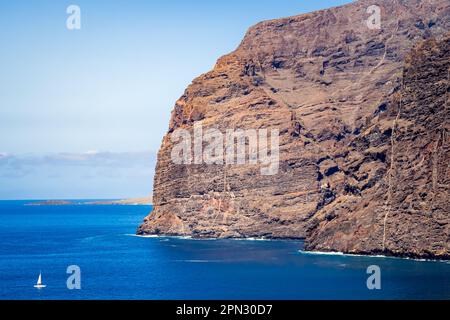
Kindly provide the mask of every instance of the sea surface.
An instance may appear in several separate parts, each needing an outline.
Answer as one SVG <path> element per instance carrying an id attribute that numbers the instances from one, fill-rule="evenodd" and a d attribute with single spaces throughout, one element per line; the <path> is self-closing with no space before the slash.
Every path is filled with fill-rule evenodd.
<path id="1" fill-rule="evenodd" d="M 304 253 L 302 241 L 218 240 L 197 240 L 178 238 L 139 237 L 134 236 L 137 226 L 151 210 L 151 206 L 93 205 L 27 206 L 30 201 L 0 201 L 0 299 L 450 299 L 450 264 L 446 262 L 409 260 L 393 258 L 319 254 Z M 66 283 L 69 276 L 66 272 L 69 265 L 78 265 L 81 271 L 81 290 L 68 290 Z M 369 276 L 366 269 L 372 265 L 380 266 L 381 273 L 381 290 L 369 290 L 366 283 Z M 48 286 L 43 289 L 33 288 L 41 271 L 43 281 Z"/>

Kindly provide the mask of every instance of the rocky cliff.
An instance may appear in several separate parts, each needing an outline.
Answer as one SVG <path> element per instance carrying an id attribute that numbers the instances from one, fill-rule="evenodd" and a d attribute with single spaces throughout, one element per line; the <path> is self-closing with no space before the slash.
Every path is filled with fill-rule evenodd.
<path id="1" fill-rule="evenodd" d="M 450 258 L 450 208 L 449 204 L 450 174 L 449 166 L 450 154 L 450 110 L 448 104 L 450 88 L 450 36 L 438 41 L 432 39 L 418 44 L 406 58 L 401 86 L 390 98 L 385 112 L 373 118 L 357 138 L 348 145 L 346 160 L 341 167 L 350 178 L 347 187 L 347 194 L 340 196 L 313 217 L 309 229 L 307 248 L 311 250 L 335 250 L 347 252 L 375 254 L 380 253 L 414 257 L 433 258 Z M 374 169 L 376 173 L 368 182 L 366 179 Z"/>
<path id="2" fill-rule="evenodd" d="M 341 251 L 355 253 L 382 253 L 418 257 L 449 258 L 449 192 L 448 87 L 450 10 L 448 0 L 404 1 L 381 0 L 376 3 L 381 9 L 381 29 L 369 28 L 366 22 L 370 15 L 367 11 L 374 1 L 360 1 L 344 6 L 293 17 L 262 22 L 249 30 L 237 50 L 219 59 L 213 70 L 195 79 L 175 105 L 167 134 L 164 138 L 159 152 L 154 185 L 154 210 L 137 230 L 139 234 L 185 235 L 196 237 L 239 237 L 304 238 L 308 250 Z M 224 132 L 228 129 L 277 129 L 279 133 L 279 171 L 273 175 L 260 174 L 261 164 L 232 165 L 199 163 L 187 165 L 174 163 L 170 155 L 175 144 L 170 135 L 178 129 L 193 130 L 195 123 Z"/>

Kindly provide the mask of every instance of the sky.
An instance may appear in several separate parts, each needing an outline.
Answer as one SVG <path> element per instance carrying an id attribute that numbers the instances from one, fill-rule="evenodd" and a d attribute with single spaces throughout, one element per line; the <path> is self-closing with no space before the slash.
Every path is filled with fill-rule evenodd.
<path id="1" fill-rule="evenodd" d="M 195 77 L 210 70 L 219 57 L 232 51 L 238 46 L 248 28 L 260 21 L 304 13 L 352 2 L 348 0 L 317 0 L 313 1 L 275 0 L 229 0 L 225 1 L 183 0 L 152 1 L 148 0 L 15 0 L 0 0 L 0 199 L 107 199 L 145 196 L 151 193 L 156 154 L 168 126 L 171 111 L 175 102 Z M 81 30 L 70 30 L 66 28 L 67 7 L 74 4 L 81 8 Z"/>

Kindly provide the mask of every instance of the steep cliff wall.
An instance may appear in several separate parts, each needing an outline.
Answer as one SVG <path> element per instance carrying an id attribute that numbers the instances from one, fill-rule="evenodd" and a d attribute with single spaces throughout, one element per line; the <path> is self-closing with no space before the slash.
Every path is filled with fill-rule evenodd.
<path id="1" fill-rule="evenodd" d="M 448 158 L 446 151 L 447 127 L 435 134 L 421 135 L 418 126 L 413 133 L 402 127 L 412 123 L 421 122 L 415 112 L 442 122 L 443 114 L 433 114 L 431 109 L 412 110 L 421 103 L 412 86 L 411 70 L 407 67 L 403 78 L 404 59 L 416 43 L 429 38 L 441 39 L 450 29 L 450 8 L 447 0 L 405 1 L 380 0 L 375 3 L 381 7 L 381 29 L 371 29 L 366 25 L 367 9 L 374 1 L 360 1 L 344 6 L 293 17 L 262 22 L 251 28 L 236 51 L 219 59 L 213 70 L 195 79 L 175 105 L 167 134 L 164 138 L 159 152 L 154 185 L 154 210 L 138 230 L 139 234 L 185 235 L 197 237 L 241 237 L 306 238 L 309 249 L 372 253 L 382 251 L 399 254 L 448 256 L 448 208 L 442 202 L 449 181 L 442 178 Z M 174 145 L 170 135 L 180 128 L 192 131 L 195 124 L 201 122 L 203 129 L 214 128 L 224 132 L 228 129 L 277 129 L 280 133 L 279 169 L 276 175 L 261 175 L 261 164 L 234 165 L 214 164 L 175 164 L 170 155 Z M 433 155 L 423 161 L 433 162 L 431 183 L 425 178 L 428 167 L 412 182 L 410 163 L 405 157 L 419 157 L 426 142 Z M 434 98 L 431 86 L 428 98 L 438 110 L 444 95 Z M 403 112 L 393 111 L 400 91 L 402 98 Z M 412 193 L 407 202 L 415 213 L 404 206 L 407 187 Z M 426 75 L 430 80 L 444 82 L 439 75 Z M 423 201 L 414 197 L 424 195 L 418 185 L 428 191 Z M 410 150 L 408 139 L 413 139 L 418 144 Z M 420 224 L 427 224 L 427 231 L 420 231 Z M 427 207 L 426 213 L 421 211 L 422 205 Z M 401 85 L 411 80 L 411 86 Z M 415 238 L 411 243 L 406 235 Z"/>
<path id="2" fill-rule="evenodd" d="M 419 44 L 406 59 L 402 84 L 398 91 L 392 95 L 387 107 L 387 112 L 373 119 L 359 137 L 349 145 L 347 158 L 352 160 L 345 163 L 342 167 L 353 180 L 348 188 L 350 192 L 346 195 L 338 197 L 334 202 L 315 215 L 311 222 L 306 247 L 311 250 L 334 250 L 348 252 L 373 254 L 381 253 L 414 257 L 437 258 L 450 258 L 450 169 L 449 165 L 450 155 L 450 110 L 448 102 L 450 89 L 450 36 L 438 41 L 432 39 Z M 374 175 L 368 186 L 363 178 L 375 169 L 379 172 Z"/>

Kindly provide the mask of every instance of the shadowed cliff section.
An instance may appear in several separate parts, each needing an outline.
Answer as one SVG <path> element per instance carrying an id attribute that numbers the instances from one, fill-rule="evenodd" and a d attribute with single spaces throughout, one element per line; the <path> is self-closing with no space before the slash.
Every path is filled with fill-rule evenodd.
<path id="1" fill-rule="evenodd" d="M 449 137 L 450 123 L 450 110 L 448 105 L 450 78 L 450 36 L 440 40 L 431 39 L 418 44 L 406 59 L 401 88 L 392 95 L 384 114 L 374 118 L 358 138 L 348 146 L 348 158 L 353 160 L 342 166 L 348 175 L 354 178 L 347 187 L 349 191 L 347 195 L 338 196 L 334 202 L 317 213 L 311 221 L 306 247 L 308 250 L 339 251 L 357 253 L 397 255 L 418 258 L 450 258 L 449 202 L 450 194 L 450 141 Z M 370 185 L 365 184 L 361 177 L 368 174 L 376 167 L 380 174 L 374 176 Z M 384 160 L 378 165 L 380 158 Z"/>
<path id="2" fill-rule="evenodd" d="M 413 176 L 402 175 L 402 170 L 410 172 L 399 152 L 410 157 L 422 147 L 408 153 L 406 138 L 436 144 L 436 135 L 403 136 L 401 129 L 408 117 L 414 124 L 415 115 L 398 116 L 395 97 L 406 89 L 409 62 L 406 57 L 416 43 L 433 38 L 441 40 L 450 29 L 450 8 L 447 0 L 407 1 L 384 0 L 377 3 L 382 9 L 382 29 L 370 31 L 365 22 L 369 15 L 366 11 L 373 1 L 360 1 L 344 6 L 293 17 L 262 22 L 251 28 L 236 51 L 219 59 L 213 70 L 195 79 L 175 105 L 167 134 L 164 138 L 159 152 L 154 183 L 154 210 L 138 230 L 138 234 L 184 235 L 196 237 L 236 237 L 307 238 L 307 249 L 367 253 L 384 252 L 399 255 L 431 256 L 448 257 L 448 207 L 436 209 L 441 218 L 437 219 L 417 215 L 401 220 L 403 202 L 404 184 Z M 197 121 L 202 121 L 203 129 L 214 128 L 224 132 L 228 129 L 278 129 L 280 133 L 280 163 L 278 175 L 266 176 L 260 174 L 260 165 L 176 165 L 171 159 L 172 142 L 169 134 L 180 128 L 192 131 Z M 433 157 L 434 204 L 426 200 L 428 207 L 438 203 L 448 187 L 448 181 L 439 180 L 449 156 L 439 148 Z M 418 185 L 428 188 L 429 182 L 420 180 L 408 184 L 416 193 Z M 429 98 L 439 110 L 441 96 L 435 99 L 430 90 Z M 412 207 L 422 203 L 413 194 L 408 201 Z M 412 229 L 416 237 L 413 243 L 406 236 Z M 441 133 L 439 145 L 445 145 L 446 135 Z M 418 112 L 435 118 L 430 109 Z M 420 231 L 417 226 L 427 223 L 426 231 Z M 428 75 L 429 79 L 437 80 L 440 76 Z M 416 101 L 410 95 L 405 101 Z"/>

